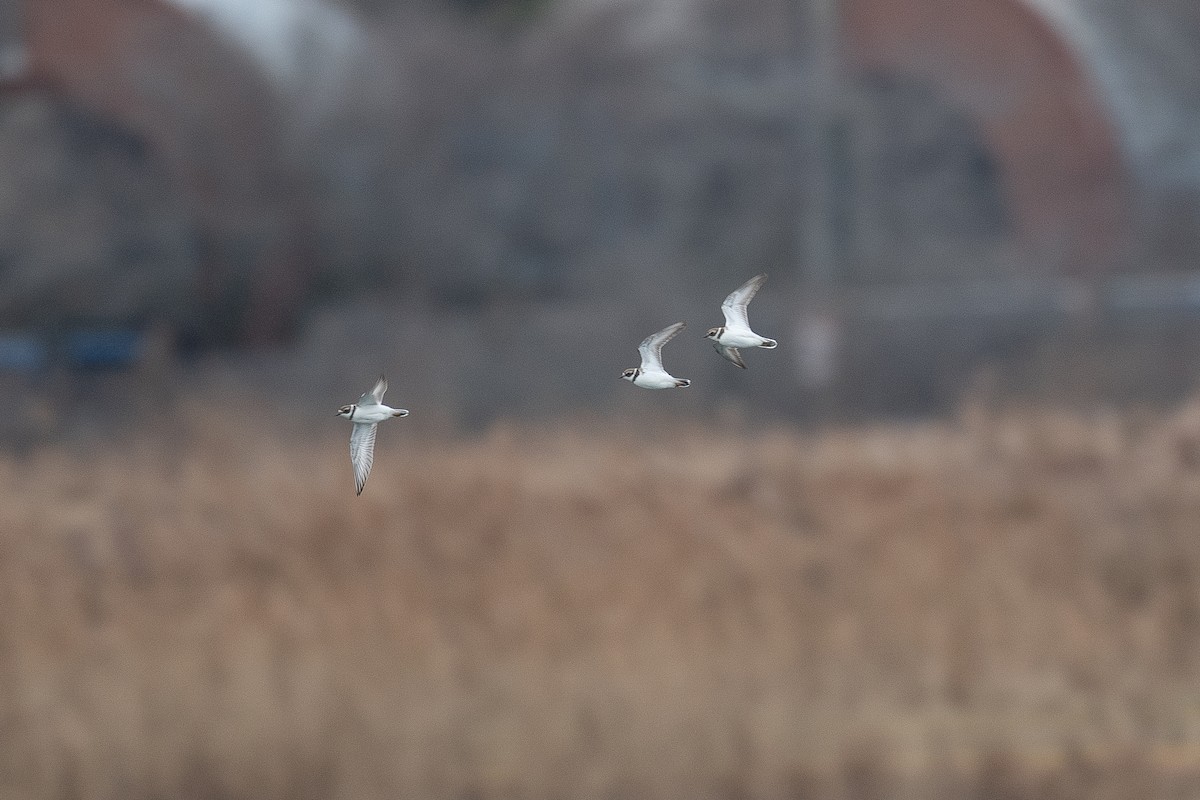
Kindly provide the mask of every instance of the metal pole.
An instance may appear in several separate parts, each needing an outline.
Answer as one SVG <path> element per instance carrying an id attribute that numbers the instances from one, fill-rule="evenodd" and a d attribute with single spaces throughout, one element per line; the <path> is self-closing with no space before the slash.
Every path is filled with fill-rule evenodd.
<path id="1" fill-rule="evenodd" d="M 799 126 L 801 134 L 801 163 L 805 166 L 800 179 L 806 208 L 801 221 L 801 246 L 797 249 L 803 258 L 802 273 L 806 292 L 827 299 L 832 295 L 838 276 L 838 248 L 834 238 L 832 193 L 833 153 L 831 148 L 836 122 L 839 89 L 838 50 L 839 24 L 837 0 L 809 0 L 799 3 L 801 27 L 798 45 L 807 101 L 801 104 Z"/>
<path id="2" fill-rule="evenodd" d="M 801 214 L 798 222 L 796 251 L 802 300 L 796 328 L 798 377 L 806 392 L 808 409 L 816 419 L 827 419 L 836 411 L 834 391 L 840 372 L 841 342 L 838 292 L 844 243 L 838 241 L 835 204 L 835 153 L 840 101 L 839 45 L 840 27 L 838 0 L 797 0 L 797 61 L 803 86 L 798 114 Z"/>

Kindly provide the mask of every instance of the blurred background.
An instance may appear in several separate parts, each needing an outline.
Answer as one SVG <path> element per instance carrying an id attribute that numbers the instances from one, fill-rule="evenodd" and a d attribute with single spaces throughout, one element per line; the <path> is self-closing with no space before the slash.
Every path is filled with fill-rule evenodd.
<path id="1" fill-rule="evenodd" d="M 1194 797 L 1200 776 L 1200 420 L 1200 10 L 1189 0 L 155 0 L 0 0 L 0 609 L 0 798 L 538 797 L 1051 798 Z M 384 427 L 365 495 L 354 497 L 344 424 L 331 416 L 383 373 L 411 418 Z M 726 294 L 759 271 L 771 277 L 749 310 L 755 330 L 782 343 L 735 370 L 701 340 Z M 645 335 L 683 318 L 690 327 L 664 351 L 668 370 L 694 382 L 686 392 L 642 392 L 617 379 Z"/>
<path id="2" fill-rule="evenodd" d="M 118 366 L 147 350 L 183 360 L 211 356 L 227 365 L 252 352 L 303 407 L 354 392 L 380 370 L 391 371 L 413 405 L 437 405 L 458 424 L 622 403 L 630 394 L 614 380 L 644 334 L 682 317 L 696 336 L 720 321 L 719 300 L 753 273 L 770 272 L 769 291 L 754 306 L 756 325 L 793 344 L 747 375 L 733 374 L 699 346 L 674 345 L 671 363 L 696 382 L 693 411 L 721 402 L 789 419 L 943 412 L 985 371 L 1009 390 L 1079 399 L 1172 399 L 1192 386 L 1199 284 L 1192 268 L 1200 236 L 1200 61 L 1193 52 L 1200 21 L 1189 3 L 1162 0 L 1127 11 L 1079 0 L 944 5 L 930 2 L 619 2 L 615 0 L 448 0 L 440 2 L 25 2 L 4 3 L 0 159 L 4 164 L 0 367 L 36 375 L 54 367 Z"/>

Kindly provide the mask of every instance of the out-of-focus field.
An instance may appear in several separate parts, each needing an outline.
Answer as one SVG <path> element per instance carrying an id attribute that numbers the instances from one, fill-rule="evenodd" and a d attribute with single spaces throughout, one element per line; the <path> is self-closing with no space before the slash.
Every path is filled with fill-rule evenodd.
<path id="1" fill-rule="evenodd" d="M 305 442 L 234 408 L 184 408 L 178 428 L 124 436 L 91 453 L 60 443 L 0 462 L 0 798 L 845 798 L 1191 798 L 1200 773 L 1200 404 L 1165 413 L 966 410 L 948 422 L 822 431 L 666 426 L 651 438 L 599 422 L 496 428 L 481 437 L 443 440 L 397 422 L 381 430 L 374 472 L 361 499 L 354 496 L 343 423 Z"/>

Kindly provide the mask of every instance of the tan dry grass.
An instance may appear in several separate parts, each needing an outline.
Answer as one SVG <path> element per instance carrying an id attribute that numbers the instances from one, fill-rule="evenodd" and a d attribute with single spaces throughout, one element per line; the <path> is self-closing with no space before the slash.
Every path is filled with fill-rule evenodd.
<path id="1" fill-rule="evenodd" d="M 652 440 L 582 424 L 540 429 L 499 426 L 483 438 L 440 441 L 390 429 L 365 495 L 354 498 L 341 428 L 313 443 L 264 433 L 254 419 L 232 424 L 203 408 L 190 408 L 183 431 L 135 436 L 92 454 L 64 445 L 0 463 L 0 797 L 117 798 L 639 798 L 1117 798 L 1188 797 L 1200 770 L 1200 405 L 1163 415 L 965 410 L 954 422 L 820 432 L 669 429 Z"/>

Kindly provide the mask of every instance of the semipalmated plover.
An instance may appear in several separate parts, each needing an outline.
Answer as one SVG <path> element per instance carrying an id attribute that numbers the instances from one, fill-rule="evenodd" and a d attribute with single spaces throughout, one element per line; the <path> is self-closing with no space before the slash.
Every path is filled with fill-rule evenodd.
<path id="1" fill-rule="evenodd" d="M 624 370 L 621 377 L 639 387 L 651 389 L 683 388 L 690 385 L 690 380 L 675 378 L 665 371 L 662 364 L 661 351 L 663 345 L 679 333 L 685 326 L 685 322 L 677 322 L 660 331 L 645 338 L 638 347 L 641 357 L 641 367 Z"/>
<path id="2" fill-rule="evenodd" d="M 720 355 L 741 368 L 747 368 L 737 348 L 758 347 L 768 349 L 777 348 L 777 341 L 758 335 L 751 330 L 748 320 L 747 306 L 767 278 L 767 274 L 759 274 L 728 295 L 722 303 L 722 310 L 726 325 L 710 328 L 704 336 L 712 341 L 714 347 Z"/>
<path id="3" fill-rule="evenodd" d="M 382 374 L 371 390 L 360 397 L 357 403 L 343 406 L 336 412 L 337 416 L 344 417 L 354 423 L 350 441 L 350 454 L 355 476 L 356 494 L 360 495 L 372 467 L 377 423 L 393 417 L 403 417 L 409 414 L 409 410 L 392 408 L 381 403 L 388 386 L 386 378 Z"/>

